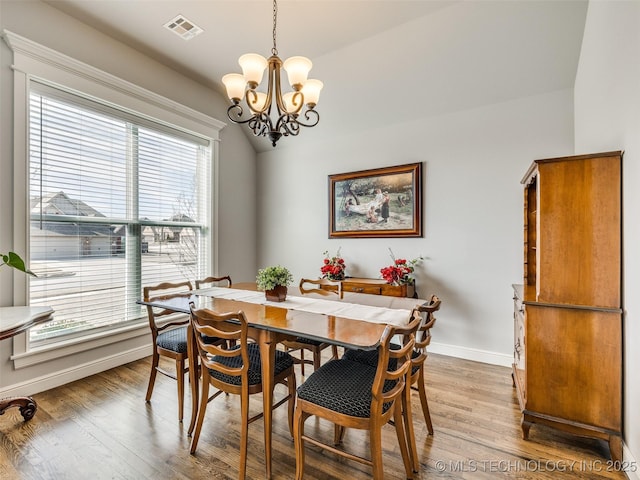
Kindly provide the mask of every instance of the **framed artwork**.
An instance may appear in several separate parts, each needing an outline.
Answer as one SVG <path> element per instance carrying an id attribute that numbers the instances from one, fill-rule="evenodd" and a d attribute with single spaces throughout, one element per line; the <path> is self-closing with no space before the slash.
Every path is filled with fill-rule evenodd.
<path id="1" fill-rule="evenodd" d="M 422 237 L 421 207 L 422 203 L 422 163 L 409 164 L 340 174 L 329 175 L 329 238 L 404 237 Z"/>

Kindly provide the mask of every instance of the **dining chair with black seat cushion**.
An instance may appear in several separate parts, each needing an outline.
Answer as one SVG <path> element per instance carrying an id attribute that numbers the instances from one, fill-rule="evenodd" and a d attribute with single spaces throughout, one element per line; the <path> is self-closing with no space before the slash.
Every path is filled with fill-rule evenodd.
<path id="1" fill-rule="evenodd" d="M 328 361 L 316 371 L 298 388 L 294 421 L 294 438 L 296 458 L 296 480 L 303 479 L 305 459 L 304 443 L 308 442 L 349 459 L 371 466 L 373 470 L 373 478 L 379 480 L 384 478 L 382 455 L 382 428 L 393 417 L 394 423 L 407 478 L 413 478 L 410 454 L 404 429 L 403 415 L 410 416 L 410 402 L 402 401 L 410 396 L 410 390 L 406 378 L 411 366 L 410 353 L 413 349 L 415 333 L 422 319 L 414 317 L 407 327 L 387 326 L 380 340 L 377 365 L 373 366 L 343 358 Z M 338 447 L 342 440 L 346 428 L 369 430 L 370 458 L 359 456 Z M 335 426 L 334 447 L 304 433 L 304 424 L 309 416 L 316 416 L 332 422 Z M 396 335 L 403 336 L 403 345 L 395 350 L 390 348 L 391 338 Z M 408 411 L 402 411 L 405 404 Z"/>
<path id="2" fill-rule="evenodd" d="M 262 366 L 259 345 L 248 342 L 248 323 L 243 311 L 219 313 L 206 309 L 196 309 L 192 302 L 191 307 L 191 319 L 188 330 L 189 348 L 192 365 L 197 355 L 202 367 L 202 379 L 197 419 L 191 443 L 190 452 L 195 454 L 208 403 L 222 393 L 240 395 L 241 409 L 241 422 L 239 478 L 244 480 L 246 472 L 248 437 L 248 425 L 263 416 L 262 412 L 249 418 L 249 395 L 262 392 Z M 275 350 L 274 385 L 279 383 L 288 387 L 288 394 L 272 406 L 273 410 L 288 401 L 288 414 L 289 428 L 292 433 L 296 385 L 293 359 L 288 353 Z M 216 345 L 205 342 L 203 337 L 217 337 L 225 340 L 224 343 Z M 209 396 L 210 385 L 218 390 Z M 232 340 L 235 344 L 230 346 Z"/>
<path id="3" fill-rule="evenodd" d="M 305 364 L 313 365 L 315 371 L 320 367 L 322 351 L 330 346 L 332 347 L 332 358 L 338 358 L 338 354 L 337 347 L 328 343 L 303 337 L 298 337 L 292 340 L 282 340 L 281 343 L 289 353 L 299 351 L 299 357 L 294 357 L 294 362 L 301 365 L 301 374 L 305 375 Z M 339 281 L 333 281 L 325 279 L 309 279 L 301 278 L 299 285 L 299 290 L 302 295 L 313 294 L 321 295 L 325 297 L 335 297 L 342 298 L 342 283 Z M 312 359 L 305 359 L 305 350 L 309 350 L 312 355 Z M 328 289 L 322 289 L 320 285 L 328 285 L 336 288 Z M 308 287 L 309 283 L 312 287 Z"/>
<path id="4" fill-rule="evenodd" d="M 412 366 L 409 381 L 411 388 L 418 391 L 424 418 L 429 434 L 433 436 L 434 432 L 428 404 L 425 383 L 425 361 L 427 357 L 427 347 L 431 341 L 431 329 L 435 324 L 436 318 L 434 313 L 440 309 L 441 301 L 437 295 L 432 295 L 428 303 L 416 306 L 412 311 L 421 315 L 422 320 L 415 336 L 415 344 L 411 356 Z M 376 366 L 378 359 L 377 351 L 354 350 L 347 350 L 342 358 Z M 414 471 L 417 471 L 418 465 L 417 452 L 413 430 L 413 422 L 405 426 L 409 439 Z M 398 344 L 392 343 L 391 348 L 399 348 Z"/>
<path id="5" fill-rule="evenodd" d="M 194 281 L 196 290 L 204 288 L 220 286 L 228 288 L 232 288 L 232 281 L 231 277 L 227 275 L 228 276 L 211 276 L 201 279 L 197 279 Z M 191 433 L 195 425 L 197 414 L 197 400 L 195 395 L 192 395 L 192 409 L 191 418 L 188 431 Z M 209 338 L 205 336 L 205 341 L 209 343 L 219 343 L 219 339 L 215 337 Z M 199 363 L 196 358 L 194 363 L 193 370 L 199 376 Z M 233 341 L 230 341 L 229 345 L 232 346 L 234 345 Z"/>
<path id="6" fill-rule="evenodd" d="M 178 395 L 178 413 L 179 421 L 183 422 L 184 400 L 184 376 L 189 370 L 188 363 L 187 326 L 189 322 L 189 315 L 177 314 L 173 311 L 147 305 L 148 320 L 152 335 L 153 349 L 151 371 L 145 401 L 150 402 L 158 372 L 177 381 Z M 176 283 L 166 282 L 151 286 L 143 287 L 143 300 L 147 302 L 162 301 L 178 297 L 189 297 L 193 289 L 190 280 Z M 159 367 L 160 357 L 166 357 L 175 360 L 175 374 Z M 217 342 L 216 338 L 210 341 Z"/>
<path id="7" fill-rule="evenodd" d="M 205 288 L 208 286 L 223 286 L 228 288 L 232 287 L 232 281 L 230 276 L 214 277 L 216 276 L 211 276 L 201 279 L 195 280 L 195 289 Z"/>

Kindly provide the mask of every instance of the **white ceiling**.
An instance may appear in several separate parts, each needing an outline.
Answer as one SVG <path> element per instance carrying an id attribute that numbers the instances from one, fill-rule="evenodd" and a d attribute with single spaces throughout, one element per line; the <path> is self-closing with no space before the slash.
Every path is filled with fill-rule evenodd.
<path id="1" fill-rule="evenodd" d="M 561 89 L 573 87 L 579 57 L 587 6 L 584 0 L 501 0 L 497 1 L 375 0 L 279 0 L 278 5 L 277 47 L 282 59 L 295 55 L 305 55 L 315 63 L 310 76 L 325 82 L 317 109 L 321 115 L 320 125 L 299 135 L 320 139 L 380 127 Z M 269 57 L 272 44 L 272 0 L 48 0 L 48 4 L 117 39 L 196 80 L 224 92 L 220 79 L 225 73 L 240 72 L 236 59 L 241 55 L 252 51 Z M 162 26 L 180 13 L 205 31 L 187 42 Z M 265 138 L 253 140 L 257 152 L 273 148 Z"/>

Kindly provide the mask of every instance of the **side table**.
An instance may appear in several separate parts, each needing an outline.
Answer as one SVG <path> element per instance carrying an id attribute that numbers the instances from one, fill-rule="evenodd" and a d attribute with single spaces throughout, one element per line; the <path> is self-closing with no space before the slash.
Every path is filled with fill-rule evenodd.
<path id="1" fill-rule="evenodd" d="M 418 298 L 417 294 L 415 290 L 415 285 L 390 285 L 385 280 L 381 279 L 351 277 L 347 277 L 342 281 L 342 288 L 343 292 L 351 292 L 387 296 L 401 297 Z M 335 290 L 337 287 L 330 285 L 321 285 L 321 288 L 327 290 Z"/>
<path id="2" fill-rule="evenodd" d="M 51 307 L 40 307 L 19 306 L 15 307 L 0 307 L 0 341 L 6 339 L 10 338 L 38 324 L 46 322 L 52 319 L 52 315 L 54 311 Z M 36 402 L 31 397 L 26 396 L 22 397 L 13 397 L 0 399 L 0 415 L 3 415 L 6 410 L 11 407 L 18 407 L 25 421 L 29 420 L 35 415 L 37 408 Z"/>

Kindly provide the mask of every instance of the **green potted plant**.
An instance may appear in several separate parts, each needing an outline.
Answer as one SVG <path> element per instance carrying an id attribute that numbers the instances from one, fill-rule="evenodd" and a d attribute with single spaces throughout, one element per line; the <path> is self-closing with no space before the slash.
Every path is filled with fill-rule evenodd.
<path id="1" fill-rule="evenodd" d="M 286 300 L 287 288 L 293 281 L 293 277 L 289 270 L 285 267 L 279 265 L 277 266 L 270 266 L 259 270 L 256 279 L 258 290 L 264 290 L 266 299 L 271 301 L 280 302 Z"/>

